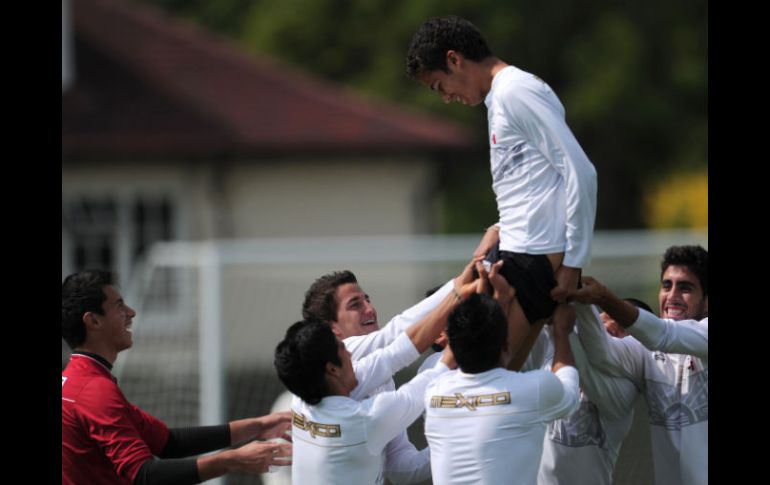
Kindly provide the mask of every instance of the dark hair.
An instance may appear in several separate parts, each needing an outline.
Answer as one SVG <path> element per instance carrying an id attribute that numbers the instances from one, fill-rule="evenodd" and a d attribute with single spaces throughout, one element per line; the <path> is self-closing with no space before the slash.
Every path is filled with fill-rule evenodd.
<path id="1" fill-rule="evenodd" d="M 336 291 L 339 286 L 350 283 L 357 283 L 357 279 L 351 271 L 343 270 L 324 275 L 315 280 L 305 294 L 305 298 L 302 309 L 302 315 L 304 319 L 312 319 L 328 323 L 336 321 L 338 303 L 336 300 Z"/>
<path id="2" fill-rule="evenodd" d="M 479 30 L 469 21 L 451 14 L 450 16 L 430 18 L 418 28 L 412 39 L 407 52 L 406 65 L 406 71 L 408 76 L 413 79 L 417 79 L 425 72 L 439 71 L 448 72 L 446 54 L 450 49 L 461 53 L 467 59 L 478 62 L 493 55 Z"/>
<path id="3" fill-rule="evenodd" d="M 463 372 L 470 373 L 477 373 L 486 371 L 499 366 L 501 352 L 506 344 L 508 333 L 506 317 L 496 300 L 486 294 L 473 294 L 465 301 L 459 304 L 448 317 L 447 333 L 448 339 L 458 365 Z"/>
<path id="4" fill-rule="evenodd" d="M 672 265 L 679 266 L 684 266 L 696 276 L 703 290 L 703 297 L 708 296 L 708 253 L 704 248 L 699 245 L 686 245 L 684 246 L 672 246 L 667 249 L 663 257 L 661 265 L 661 280 L 667 268 Z"/>
<path id="5" fill-rule="evenodd" d="M 325 377 L 326 362 L 330 362 L 338 367 L 342 365 L 338 352 L 338 341 L 328 324 L 314 320 L 303 320 L 293 324 L 287 331 L 284 340 L 277 345 L 274 358 L 274 364 L 279 378 L 289 391 L 296 395 L 309 404 L 317 404 L 329 393 Z"/>
<path id="6" fill-rule="evenodd" d="M 643 309 L 650 313 L 654 313 L 650 306 L 648 305 L 644 302 L 635 298 L 624 298 L 624 301 L 628 302 L 635 306 L 635 307 Z"/>
<path id="7" fill-rule="evenodd" d="M 62 284 L 62 337 L 73 350 L 84 342 L 86 338 L 86 333 L 83 315 L 87 312 L 92 312 L 103 315 L 103 304 L 107 297 L 103 289 L 106 285 L 116 285 L 117 276 L 114 272 L 96 269 L 91 269 L 72 274 L 66 277 Z"/>

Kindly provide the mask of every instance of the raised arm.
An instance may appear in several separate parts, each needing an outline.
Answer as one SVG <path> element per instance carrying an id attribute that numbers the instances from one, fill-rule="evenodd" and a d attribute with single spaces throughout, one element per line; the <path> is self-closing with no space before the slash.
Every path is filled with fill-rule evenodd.
<path id="1" fill-rule="evenodd" d="M 636 400 L 640 394 L 640 390 L 630 379 L 615 376 L 602 372 L 591 364 L 577 336 L 573 333 L 569 337 L 569 341 L 575 360 L 582 390 L 597 407 L 602 415 L 613 420 L 619 420 L 624 418 L 633 410 Z"/>
<path id="2" fill-rule="evenodd" d="M 629 378 L 640 389 L 643 385 L 644 363 L 644 355 L 647 351 L 637 340 L 628 337 L 621 339 L 610 336 L 606 331 L 596 308 L 591 305 L 577 303 L 573 304 L 576 312 L 577 320 L 577 335 L 589 362 L 599 370 L 613 376 Z"/>
<path id="3" fill-rule="evenodd" d="M 371 453 L 378 453 L 385 448 L 386 444 L 409 426 L 424 411 L 424 395 L 426 387 L 441 374 L 449 370 L 442 357 L 442 362 L 418 375 L 395 391 L 380 393 L 365 401 L 365 412 L 369 418 L 366 423 L 368 440 L 367 447 Z"/>
<path id="4" fill-rule="evenodd" d="M 677 321 L 659 318 L 641 309 L 635 323 L 627 328 L 630 334 L 641 342 L 647 349 L 672 353 L 693 355 L 708 360 L 708 317 L 700 321 L 694 320 L 683 320 Z"/>
<path id="5" fill-rule="evenodd" d="M 642 310 L 619 298 L 610 290 L 594 278 L 588 276 L 583 278 L 583 288 L 574 293 L 573 299 L 581 302 L 597 304 L 619 324 L 627 329 L 630 334 L 636 338 L 646 347 L 650 350 L 693 355 L 708 359 L 708 318 L 701 321 L 686 320 L 678 321 L 662 319 Z"/>

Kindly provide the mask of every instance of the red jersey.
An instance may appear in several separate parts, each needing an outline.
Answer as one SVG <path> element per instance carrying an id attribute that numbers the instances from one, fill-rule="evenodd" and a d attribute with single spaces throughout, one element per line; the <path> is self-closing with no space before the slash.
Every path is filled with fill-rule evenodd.
<path id="1" fill-rule="evenodd" d="M 165 446 L 169 435 L 168 427 L 161 421 L 128 402 L 108 368 L 94 358 L 74 353 L 62 374 L 62 485 L 103 484 L 132 484 L 142 464 L 161 452 Z"/>

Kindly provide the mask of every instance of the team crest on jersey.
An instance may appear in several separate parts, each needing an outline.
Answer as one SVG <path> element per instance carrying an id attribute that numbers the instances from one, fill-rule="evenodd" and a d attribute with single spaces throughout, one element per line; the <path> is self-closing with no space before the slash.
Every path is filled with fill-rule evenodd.
<path id="1" fill-rule="evenodd" d="M 308 420 L 302 415 L 292 411 L 292 422 L 293 426 L 306 431 L 310 434 L 312 438 L 316 438 L 318 436 L 329 438 L 341 438 L 341 428 L 339 424 L 326 424 L 313 422 Z"/>
<path id="2" fill-rule="evenodd" d="M 650 425 L 661 426 L 669 430 L 680 430 L 685 427 L 694 425 L 708 420 L 708 369 L 690 375 L 686 386 L 679 386 L 647 379 L 647 391 L 646 396 L 648 407 Z"/>
<path id="3" fill-rule="evenodd" d="M 505 392 L 465 397 L 461 393 L 457 393 L 453 396 L 431 396 L 430 407 L 435 408 L 459 408 L 466 407 L 471 411 L 475 411 L 477 407 L 493 406 L 511 404 L 510 392 Z"/>

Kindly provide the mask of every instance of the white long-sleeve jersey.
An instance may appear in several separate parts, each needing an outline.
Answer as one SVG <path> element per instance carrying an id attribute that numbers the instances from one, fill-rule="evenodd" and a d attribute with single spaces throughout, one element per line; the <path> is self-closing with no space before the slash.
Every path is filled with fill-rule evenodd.
<path id="1" fill-rule="evenodd" d="M 384 478 L 385 446 L 420 415 L 424 408 L 422 401 L 427 384 L 449 369 L 442 363 L 438 363 L 436 367 L 419 375 L 396 391 L 382 392 L 362 401 L 340 396 L 327 396 L 317 405 L 310 405 L 295 396 L 292 404 L 293 420 L 293 448 L 292 481 L 295 485 L 364 484 L 383 484 Z"/>
<path id="2" fill-rule="evenodd" d="M 597 311 L 593 306 L 576 304 L 579 337 L 591 362 L 605 372 L 627 378 L 641 388 L 648 403 L 655 485 L 698 485 L 708 483 L 708 318 L 700 321 L 690 320 L 674 321 L 659 318 L 641 309 L 637 321 L 627 329 L 636 339 L 616 339 L 606 334 Z"/>
<path id="3" fill-rule="evenodd" d="M 366 335 L 349 337 L 343 341 L 356 368 L 355 363 L 378 349 L 385 348 L 393 342 L 408 328 L 426 316 L 433 310 L 451 293 L 454 283 L 450 280 L 434 293 L 416 304 L 390 319 L 379 331 Z M 429 449 L 418 450 L 408 439 L 405 428 L 389 442 L 385 450 L 385 477 L 395 485 L 415 483 L 429 479 L 431 474 Z M 372 376 L 357 375 L 359 384 L 351 393 L 351 399 L 362 400 L 381 392 L 395 391 L 395 384 L 392 378 L 393 373 L 383 379 L 383 372 L 388 372 L 388 369 L 370 369 Z M 413 361 L 419 357 L 415 349 Z"/>
<path id="4" fill-rule="evenodd" d="M 537 480 L 538 485 L 563 485 L 582 484 L 611 485 L 614 469 L 622 443 L 632 424 L 635 402 L 641 391 L 628 379 L 609 375 L 600 371 L 589 362 L 577 336 L 573 333 L 569 335 L 570 346 L 576 362 L 581 388 L 579 408 L 574 412 L 548 423 L 543 446 L 543 454 Z M 553 347 L 551 334 L 553 329 L 549 325 L 543 329 L 532 354 L 536 359 L 540 353 L 540 368 L 547 369 L 552 365 Z M 545 351 L 538 349 L 544 347 Z"/>
<path id="5" fill-rule="evenodd" d="M 597 177 L 595 169 L 566 124 L 564 107 L 549 86 L 538 77 L 510 65 L 496 74 L 485 100 L 488 111 L 488 124 L 490 148 L 490 165 L 499 214 L 500 238 L 500 250 L 532 254 L 565 253 L 563 264 L 570 267 L 582 268 L 589 264 L 596 208 Z"/>

